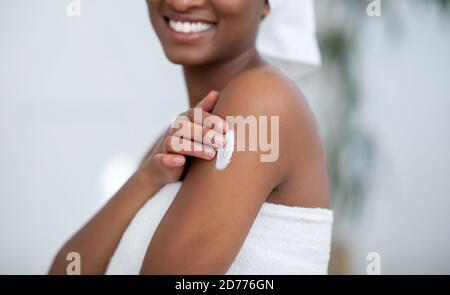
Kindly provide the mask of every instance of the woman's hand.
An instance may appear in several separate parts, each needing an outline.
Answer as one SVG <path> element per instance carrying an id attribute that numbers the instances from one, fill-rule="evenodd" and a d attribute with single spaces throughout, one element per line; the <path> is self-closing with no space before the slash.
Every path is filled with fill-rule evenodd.
<path id="1" fill-rule="evenodd" d="M 137 212 L 146 202 L 151 197 L 165 184 L 176 181 L 181 177 L 184 171 L 187 156 L 210 160 L 215 157 L 215 148 L 221 148 L 225 143 L 220 144 L 220 137 L 224 142 L 224 135 L 227 125 L 225 121 L 220 118 L 209 113 L 214 108 L 219 96 L 219 92 L 211 91 L 196 107 L 203 117 L 194 116 L 194 108 L 177 117 L 171 127 L 146 156 L 138 170 L 105 206 L 76 234 L 64 245 L 55 258 L 49 273 L 54 274 L 65 274 L 68 263 L 66 259 L 69 252 L 78 252 L 84 261 L 81 265 L 81 274 L 101 274 L 105 273 L 108 263 L 116 248 L 125 230 Z M 179 150 L 173 144 L 178 145 L 186 143 L 185 149 Z M 203 135 L 203 139 L 194 137 L 195 130 Z"/>
<path id="2" fill-rule="evenodd" d="M 144 182 L 147 182 L 154 187 L 161 187 L 169 183 L 177 181 L 181 178 L 186 167 L 187 157 L 192 157 L 207 160 L 211 160 L 215 158 L 216 150 L 224 147 L 226 143 L 224 134 L 228 128 L 226 121 L 219 117 L 210 114 L 218 100 L 220 94 L 216 91 L 211 91 L 197 106 L 179 115 L 173 122 L 166 133 L 161 137 L 153 148 L 144 159 L 138 171 L 139 174 L 143 176 Z"/>

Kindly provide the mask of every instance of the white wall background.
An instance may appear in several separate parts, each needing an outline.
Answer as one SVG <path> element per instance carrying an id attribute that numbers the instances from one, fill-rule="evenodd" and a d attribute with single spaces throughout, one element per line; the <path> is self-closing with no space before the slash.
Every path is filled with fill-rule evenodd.
<path id="1" fill-rule="evenodd" d="M 363 114 L 374 131 L 379 148 L 380 157 L 368 205 L 361 223 L 356 226 L 353 268 L 355 273 L 366 273 L 366 254 L 374 250 L 381 255 L 381 271 L 386 274 L 450 274 L 450 78 L 450 18 L 442 16 L 445 12 L 430 8 L 419 1 L 412 2 L 404 0 L 399 3 L 397 12 L 401 26 L 396 29 L 380 19 L 372 19 L 361 42 L 360 51 L 362 61 L 363 89 L 366 101 Z"/>
<path id="2" fill-rule="evenodd" d="M 186 108 L 185 91 L 180 70 L 166 61 L 148 22 L 145 0 L 82 0 L 82 17 L 68 17 L 65 9 L 70 0 L 0 0 L 0 274 L 41 274 L 46 272 L 53 256 L 64 241 L 99 208 L 111 190 L 108 174 L 118 178 L 117 170 L 123 168 L 126 177 L 129 166 L 138 161 L 151 142 L 172 117 Z M 353 273 L 365 273 L 367 252 L 376 251 L 382 255 L 382 273 L 450 273 L 450 178 L 450 142 L 449 138 L 450 114 L 449 80 L 450 72 L 450 42 L 448 25 L 439 20 L 438 12 L 424 13 L 419 6 L 405 11 L 406 22 L 402 38 L 390 38 L 377 19 L 367 30 L 359 58 L 363 61 L 364 92 L 367 100 L 364 109 L 368 124 L 373 127 L 381 150 L 379 166 L 369 204 L 360 223 L 353 228 L 347 238 L 352 243 Z"/>
<path id="3" fill-rule="evenodd" d="M 103 0 L 82 0 L 82 17 L 67 17 L 66 7 L 70 0 L 0 0 L 0 214 L 0 273 L 29 274 L 46 272 L 52 257 L 64 241 L 97 210 L 105 197 L 102 176 L 115 167 L 137 162 L 160 131 L 177 114 L 187 108 L 187 102 L 181 72 L 166 61 L 148 21 L 145 1 Z"/>

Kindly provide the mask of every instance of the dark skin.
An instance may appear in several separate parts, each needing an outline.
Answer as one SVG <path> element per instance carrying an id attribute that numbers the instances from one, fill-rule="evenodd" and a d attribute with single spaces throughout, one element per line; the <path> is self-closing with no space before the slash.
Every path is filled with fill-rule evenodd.
<path id="1" fill-rule="evenodd" d="M 267 202 L 290 206 L 328 208 L 329 193 L 327 169 L 324 154 L 313 116 L 302 94 L 295 85 L 275 69 L 267 65 L 256 52 L 255 41 L 261 19 L 271 11 L 268 3 L 264 0 L 147 0 L 151 21 L 169 60 L 183 66 L 191 106 L 197 105 L 198 101 L 212 89 L 220 90 L 220 98 L 212 113 L 223 118 L 230 115 L 239 116 L 280 116 L 280 146 L 279 159 L 271 163 L 262 163 L 260 159 L 261 151 L 236 151 L 229 166 L 224 170 L 217 170 L 213 161 L 194 159 L 181 188 L 157 229 L 149 245 L 140 274 L 224 274 L 236 257 L 262 205 Z M 83 259 L 82 273 L 103 273 L 126 227 L 146 201 L 159 190 L 160 184 L 141 167 L 111 201 L 78 233 L 62 249 L 55 260 L 50 273 L 64 274 L 67 263 L 64 259 L 67 252 L 78 251 Z M 209 29 L 195 36 L 172 32 L 168 23 L 168 18 L 194 22 L 201 20 L 212 25 Z"/>

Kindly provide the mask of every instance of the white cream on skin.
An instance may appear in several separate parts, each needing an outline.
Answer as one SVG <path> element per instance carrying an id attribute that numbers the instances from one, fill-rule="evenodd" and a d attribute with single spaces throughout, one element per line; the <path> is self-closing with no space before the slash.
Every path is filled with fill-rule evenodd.
<path id="1" fill-rule="evenodd" d="M 235 135 L 234 130 L 230 129 L 231 130 L 228 130 L 225 136 L 226 140 L 226 144 L 225 148 L 221 149 L 218 150 L 216 159 L 216 163 L 215 167 L 219 170 L 223 170 L 230 164 L 232 156 L 234 151 Z"/>

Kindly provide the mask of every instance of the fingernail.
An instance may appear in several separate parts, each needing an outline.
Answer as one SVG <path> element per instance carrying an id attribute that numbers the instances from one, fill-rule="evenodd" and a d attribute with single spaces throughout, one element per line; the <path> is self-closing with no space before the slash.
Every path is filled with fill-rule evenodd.
<path id="1" fill-rule="evenodd" d="M 196 106 L 196 108 L 201 108 L 203 104 L 203 100 L 204 102 L 203 98 Z"/>
<path id="2" fill-rule="evenodd" d="M 227 122 L 223 121 L 220 121 L 217 123 L 216 130 L 217 131 L 221 133 L 225 133 L 227 129 Z"/>
<path id="3" fill-rule="evenodd" d="M 173 163 L 178 166 L 180 166 L 184 165 L 185 161 L 185 158 L 183 157 L 176 157 L 173 159 Z"/>
<path id="4" fill-rule="evenodd" d="M 209 147 L 205 147 L 204 150 L 205 155 L 209 158 L 211 159 L 215 157 L 215 150 L 213 148 Z"/>
<path id="5" fill-rule="evenodd" d="M 221 132 L 223 131 L 223 123 L 220 121 L 214 124 L 216 126 L 214 126 L 216 131 Z"/>

